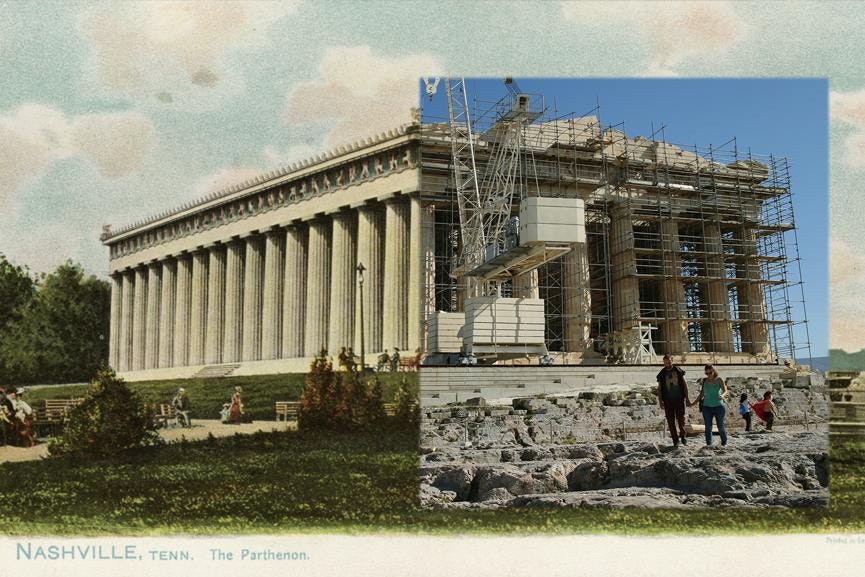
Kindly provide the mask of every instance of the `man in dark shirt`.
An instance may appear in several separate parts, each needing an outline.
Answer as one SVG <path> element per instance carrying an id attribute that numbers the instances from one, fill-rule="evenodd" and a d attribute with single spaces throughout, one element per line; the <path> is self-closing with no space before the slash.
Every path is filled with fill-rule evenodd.
<path id="1" fill-rule="evenodd" d="M 663 356 L 664 367 L 657 375 L 659 405 L 664 409 L 666 418 L 674 446 L 678 446 L 680 439 L 683 445 L 687 443 L 685 431 L 685 406 L 689 399 L 688 389 L 683 370 L 673 364 L 669 354 Z M 678 423 L 678 432 L 676 427 Z"/>

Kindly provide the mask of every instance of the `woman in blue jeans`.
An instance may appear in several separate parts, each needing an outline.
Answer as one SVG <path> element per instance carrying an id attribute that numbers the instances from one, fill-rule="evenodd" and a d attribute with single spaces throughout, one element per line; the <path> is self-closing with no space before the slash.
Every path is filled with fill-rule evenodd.
<path id="1" fill-rule="evenodd" d="M 724 423 L 726 412 L 725 402 L 729 393 L 727 386 L 712 365 L 705 365 L 704 370 L 706 376 L 703 380 L 701 390 L 697 400 L 698 404 L 702 399 L 702 413 L 705 425 L 705 435 L 707 447 L 712 445 L 712 433 L 713 419 L 716 420 L 722 447 L 727 445 L 727 436 Z"/>

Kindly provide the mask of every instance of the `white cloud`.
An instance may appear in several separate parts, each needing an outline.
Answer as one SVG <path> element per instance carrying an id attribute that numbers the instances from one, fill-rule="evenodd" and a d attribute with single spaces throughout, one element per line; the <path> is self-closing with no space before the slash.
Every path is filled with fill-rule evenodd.
<path id="1" fill-rule="evenodd" d="M 830 118 L 853 127 L 855 130 L 844 138 L 843 145 L 843 152 L 841 158 L 846 166 L 856 169 L 865 169 L 865 89 L 857 92 L 840 92 L 834 91 L 830 92 Z"/>
<path id="2" fill-rule="evenodd" d="M 120 177 L 135 172 L 143 163 L 144 159 L 153 147 L 156 139 L 156 132 L 149 119 L 137 112 L 117 112 L 119 113 L 84 115 L 74 118 L 70 126 L 72 140 L 82 156 L 92 161 L 104 177 Z"/>
<path id="3" fill-rule="evenodd" d="M 848 136 L 844 139 L 842 160 L 849 167 L 856 169 L 865 169 L 865 131 L 860 130 Z"/>
<path id="4" fill-rule="evenodd" d="M 68 142 L 68 125 L 64 114 L 52 108 L 36 104 L 24 104 L 11 112 L 0 116 L 0 140 L 3 144 L 4 153 L 0 155 L 0 204 L 7 205 L 17 191 L 26 185 L 36 181 L 43 176 L 49 164 L 54 160 L 71 155 Z"/>
<path id="5" fill-rule="evenodd" d="M 69 117 L 57 109 L 38 104 L 24 104 L 0 117 L 0 140 L 4 145 L 4 152 L 0 157 L 0 203 L 7 207 L 11 205 L 16 193 L 43 177 L 53 162 L 63 159 L 77 157 L 91 161 L 103 177 L 115 178 L 137 172 L 156 142 L 156 131 L 148 118 L 137 112 L 124 112 L 80 115 Z"/>
<path id="6" fill-rule="evenodd" d="M 397 126 L 410 120 L 410 110 L 418 104 L 418 79 L 422 76 L 438 74 L 442 67 L 435 57 L 423 53 L 398 57 L 381 56 L 374 54 L 369 46 L 328 47 L 319 65 L 319 78 L 298 85 L 287 97 L 286 119 L 291 125 L 320 120 L 333 124 L 324 144 L 330 146 L 347 143 Z"/>
<path id="7" fill-rule="evenodd" d="M 218 100 L 219 94 L 232 93 L 242 89 L 243 81 L 226 61 L 226 56 L 231 50 L 266 46 L 267 29 L 279 19 L 296 11 L 300 0 L 275 2 L 206 1 L 190 2 L 162 0 L 161 1 L 106 4 L 87 11 L 81 20 L 81 29 L 92 45 L 96 75 L 113 91 L 133 98 L 154 98 L 163 103 L 204 103 Z"/>
<path id="8" fill-rule="evenodd" d="M 835 286 L 852 280 L 856 280 L 862 287 L 862 281 L 865 281 L 865 256 L 863 256 L 862 251 L 855 250 L 847 243 L 838 239 L 830 239 L 830 257 L 829 277 L 830 285 Z"/>
<path id="9" fill-rule="evenodd" d="M 282 167 L 295 162 L 309 158 L 322 151 L 322 147 L 317 147 L 307 144 L 291 145 L 285 149 L 279 149 L 274 146 L 266 146 L 262 152 L 264 159 L 268 166 L 276 168 Z"/>
<path id="10" fill-rule="evenodd" d="M 198 179 L 193 187 L 195 198 L 199 198 L 208 194 L 222 190 L 230 186 L 239 184 L 256 176 L 262 173 L 261 169 L 252 167 L 238 166 L 224 168 Z"/>
<path id="11" fill-rule="evenodd" d="M 865 252 L 839 239 L 831 239 L 830 244 L 830 339 L 830 348 L 840 348 L 850 351 L 857 351 L 865 347 L 865 326 L 861 323 L 865 315 L 865 301 L 861 297 L 862 288 L 865 284 Z"/>
<path id="12" fill-rule="evenodd" d="M 857 92 L 846 92 L 830 91 L 830 117 L 861 129 L 865 129 L 865 89 Z"/>
<path id="13" fill-rule="evenodd" d="M 640 35 L 647 45 L 650 60 L 646 72 L 651 75 L 670 76 L 673 69 L 692 59 L 715 58 L 722 56 L 748 35 L 751 26 L 738 15 L 734 3 L 718 1 L 692 1 L 688 2 L 668 1 L 647 2 L 634 0 L 621 2 L 595 1 L 573 2 L 562 2 L 562 12 L 566 19 L 580 26 L 610 30 L 610 41 L 620 41 L 635 33 Z"/>

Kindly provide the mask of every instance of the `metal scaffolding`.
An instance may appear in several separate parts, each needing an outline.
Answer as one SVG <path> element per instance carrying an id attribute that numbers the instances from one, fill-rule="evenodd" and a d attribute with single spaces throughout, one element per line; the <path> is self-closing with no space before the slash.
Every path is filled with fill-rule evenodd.
<path id="1" fill-rule="evenodd" d="M 599 106 L 583 115 L 559 115 L 553 103 L 540 118 L 523 129 L 524 154 L 520 169 L 540 196 L 578 198 L 585 201 L 586 243 L 572 252 L 542 265 L 528 282 L 501 284 L 501 296 L 519 296 L 528 289 L 545 301 L 546 347 L 561 354 L 563 362 L 577 362 L 589 358 L 638 364 L 647 352 L 705 357 L 706 362 L 775 362 L 784 358 L 811 358 L 801 268 L 787 159 L 739 150 L 736 138 L 718 147 L 681 146 L 666 142 L 665 127 L 652 128 L 651 137 L 627 137 L 623 124 L 602 125 Z M 453 274 L 462 241 L 454 186 L 450 136 L 445 119 L 421 114 L 422 200 L 432 207 L 435 242 L 428 310 L 461 312 L 466 289 Z M 475 100 L 471 117 L 478 175 L 491 163 L 491 146 L 483 136 L 502 114 L 498 103 Z M 519 198 L 513 200 L 515 215 Z"/>

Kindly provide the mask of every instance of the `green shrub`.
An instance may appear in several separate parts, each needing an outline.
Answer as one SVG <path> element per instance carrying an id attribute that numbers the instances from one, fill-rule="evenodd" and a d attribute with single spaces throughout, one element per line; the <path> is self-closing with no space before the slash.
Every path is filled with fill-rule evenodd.
<path id="1" fill-rule="evenodd" d="M 371 378 L 372 385 L 369 389 L 369 393 L 365 401 L 366 407 L 366 418 L 370 426 L 381 426 L 385 421 L 386 417 L 384 409 L 384 395 L 382 383 L 378 376 L 374 374 Z M 369 380 L 366 385 L 369 386 Z"/>
<path id="2" fill-rule="evenodd" d="M 49 441 L 49 452 L 54 455 L 67 454 L 101 457 L 112 455 L 133 447 L 154 444 L 158 439 L 153 420 L 136 394 L 132 392 L 123 380 L 116 377 L 114 371 L 108 368 L 102 368 L 97 373 L 83 402 L 68 412 L 62 435 Z"/>
<path id="3" fill-rule="evenodd" d="M 418 388 L 416 383 L 410 383 L 407 378 L 403 377 L 400 382 L 399 388 L 397 391 L 395 400 L 396 406 L 396 417 L 398 424 L 404 428 L 411 429 L 415 429 L 419 427 L 420 417 L 420 413 Z"/>
<path id="4" fill-rule="evenodd" d="M 358 430 L 382 423 L 384 418 L 383 387 L 377 376 L 365 377 L 357 370 L 357 365 L 342 363 L 346 370 L 338 373 L 333 370 L 332 362 L 328 359 L 326 351 L 322 350 L 311 366 L 301 400 L 301 409 L 299 417 L 299 429 L 306 430 L 327 429 L 344 431 L 351 430 Z"/>
<path id="5" fill-rule="evenodd" d="M 328 393 L 335 377 L 331 361 L 328 359 L 326 350 L 322 349 L 319 354 L 313 361 L 310 368 L 310 372 L 306 376 L 304 388 L 301 397 L 301 404 L 298 421 L 299 428 L 307 430 L 322 428 L 328 426 L 329 414 L 327 404 Z"/>

